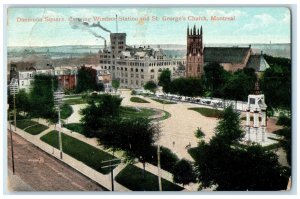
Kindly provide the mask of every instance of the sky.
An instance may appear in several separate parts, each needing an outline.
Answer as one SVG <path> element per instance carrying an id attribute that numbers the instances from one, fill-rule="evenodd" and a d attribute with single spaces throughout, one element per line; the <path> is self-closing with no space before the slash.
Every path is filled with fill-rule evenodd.
<path id="1" fill-rule="evenodd" d="M 119 8 L 115 7 L 59 8 L 50 7 L 40 8 L 8 8 L 7 25 L 7 32 L 8 46 L 50 46 L 73 45 L 103 45 L 104 41 L 100 37 L 105 38 L 109 42 L 109 32 L 97 26 L 91 27 L 99 22 L 94 18 L 107 18 L 114 19 L 118 14 L 118 32 L 123 32 L 127 34 L 127 45 L 168 44 L 186 44 L 186 38 L 187 26 L 193 27 L 194 25 L 203 27 L 203 44 L 224 43 L 243 44 L 266 43 L 290 43 L 290 34 L 291 30 L 290 19 L 290 10 L 284 7 L 127 7 Z M 116 20 L 111 21 L 100 21 L 100 25 L 111 32 L 116 32 Z M 227 17 L 234 17 L 234 21 L 212 21 L 210 16 Z M 81 18 L 82 22 L 70 22 L 70 18 Z M 208 20 L 192 21 L 195 17 Z M 60 19 L 61 20 L 51 22 L 47 19 Z M 125 18 L 132 18 L 124 22 Z M 141 20 L 146 17 L 150 20 Z M 181 20 L 175 21 L 176 17 Z M 168 20 L 163 19 L 168 16 Z M 30 22 L 27 20 L 36 20 Z"/>

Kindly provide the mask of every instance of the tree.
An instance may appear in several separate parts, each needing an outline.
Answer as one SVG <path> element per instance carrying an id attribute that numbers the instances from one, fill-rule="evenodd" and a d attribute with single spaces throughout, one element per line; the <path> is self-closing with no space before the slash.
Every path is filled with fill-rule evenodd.
<path id="1" fill-rule="evenodd" d="M 175 94 L 186 96 L 190 96 L 192 97 L 197 96 L 201 96 L 203 93 L 203 88 L 201 79 L 197 78 L 190 77 L 188 78 L 179 78 L 172 80 L 172 81 L 169 86 L 169 92 Z"/>
<path id="2" fill-rule="evenodd" d="M 35 75 L 33 84 L 32 89 L 30 93 L 30 112 L 33 116 L 40 117 L 48 119 L 54 118 L 56 114 L 55 110 L 54 109 L 54 102 L 53 91 L 57 89 L 58 83 L 56 77 L 40 74 L 42 75 Z"/>
<path id="3" fill-rule="evenodd" d="M 114 118 L 118 117 L 120 108 L 120 106 L 122 99 L 117 96 L 107 95 L 109 94 L 102 94 L 104 95 L 95 96 L 91 97 L 88 101 L 88 106 L 80 111 L 83 116 L 81 120 L 85 134 L 88 137 L 92 137 L 100 133 L 110 124 L 110 120 Z"/>
<path id="4" fill-rule="evenodd" d="M 169 91 L 169 86 L 171 82 L 171 71 L 169 69 L 166 69 L 162 70 L 162 71 L 158 79 L 159 80 L 158 85 L 162 86 L 163 87 L 163 91 L 166 93 L 170 92 Z"/>
<path id="5" fill-rule="evenodd" d="M 100 82 L 101 83 L 98 83 L 96 87 L 96 91 L 104 91 L 104 84 Z"/>
<path id="6" fill-rule="evenodd" d="M 235 72 L 231 75 L 229 77 L 225 83 L 222 89 L 222 91 L 224 98 L 236 100 L 247 100 L 249 94 L 253 93 L 256 81 L 256 77 L 255 70 L 251 68 L 244 68 L 243 70 L 239 70 Z"/>
<path id="7" fill-rule="evenodd" d="M 23 89 L 21 89 L 16 96 L 16 107 L 18 112 L 21 111 L 26 112 L 26 113 L 30 112 L 31 108 L 29 107 L 31 107 L 31 103 L 29 94 Z"/>
<path id="8" fill-rule="evenodd" d="M 227 191 L 244 190 L 261 191 L 282 190 L 286 189 L 289 173 L 287 169 L 281 166 L 278 162 L 278 158 L 276 154 L 263 148 L 262 146 L 256 144 L 243 146 L 238 142 L 243 133 L 239 124 L 239 119 L 238 114 L 233 111 L 232 107 L 229 107 L 224 110 L 224 117 L 219 123 L 216 128 L 216 134 L 207 144 L 203 141 L 199 143 L 196 156 L 194 154 L 196 174 L 198 180 L 201 184 L 200 188 L 216 185 L 217 190 Z"/>
<path id="9" fill-rule="evenodd" d="M 78 70 L 77 80 L 76 91 L 78 93 L 79 93 L 90 90 L 96 90 L 97 88 L 96 75 L 96 71 L 90 68 L 83 66 Z"/>
<path id="10" fill-rule="evenodd" d="M 144 84 L 144 89 L 147 90 L 151 91 L 151 92 L 155 93 L 155 92 L 157 88 L 157 84 L 156 86 L 155 82 L 150 80 L 151 81 L 146 82 L 145 86 Z"/>
<path id="11" fill-rule="evenodd" d="M 108 126 L 105 130 L 96 134 L 102 144 L 107 147 L 119 148 L 126 151 L 125 155 L 127 159 L 132 159 L 136 157 L 143 163 L 144 171 L 145 173 L 145 165 L 148 154 L 152 147 L 154 143 L 158 140 L 160 132 L 160 128 L 157 124 L 153 124 L 149 119 L 145 118 L 115 118 L 115 119 L 108 121 Z"/>
<path id="12" fill-rule="evenodd" d="M 196 138 L 201 139 L 205 137 L 205 135 L 203 131 L 202 132 L 201 128 L 197 128 L 197 130 L 195 132 L 195 137 L 198 137 Z"/>
<path id="13" fill-rule="evenodd" d="M 261 87 L 262 90 L 265 96 L 267 106 L 271 108 L 282 108 L 290 110 L 291 108 L 291 67 L 290 62 L 285 59 L 283 59 L 286 63 L 280 58 L 275 59 L 275 58 L 270 59 L 273 60 L 273 64 L 270 64 L 271 67 L 267 69 L 266 70 L 262 76 L 260 83 Z"/>
<path id="14" fill-rule="evenodd" d="M 117 91 L 117 90 L 120 86 L 120 81 L 117 79 L 113 80 L 112 81 L 112 86 L 115 90 L 116 93 Z"/>
<path id="15" fill-rule="evenodd" d="M 204 76 L 202 77 L 203 79 L 206 91 L 211 91 L 212 96 L 210 97 L 223 97 L 222 88 L 225 83 L 230 75 L 230 73 L 224 70 L 222 66 L 218 63 L 210 63 L 204 66 Z"/>
<path id="16" fill-rule="evenodd" d="M 195 182 L 196 180 L 193 168 L 191 163 L 188 161 L 184 159 L 178 161 L 175 165 L 173 169 L 173 182 L 181 184 L 186 185 L 190 183 Z"/>

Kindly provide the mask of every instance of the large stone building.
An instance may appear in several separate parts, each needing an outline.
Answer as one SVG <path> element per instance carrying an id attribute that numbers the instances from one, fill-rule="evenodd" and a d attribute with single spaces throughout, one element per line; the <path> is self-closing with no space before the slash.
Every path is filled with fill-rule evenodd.
<path id="1" fill-rule="evenodd" d="M 105 44 L 104 49 L 99 51 L 100 65 L 103 69 L 108 69 L 113 79 L 118 79 L 120 82 L 120 88 L 139 88 L 143 87 L 146 82 L 151 80 L 158 83 L 158 78 L 163 69 L 167 69 L 171 71 L 173 77 L 176 73 L 179 65 L 185 64 L 185 58 L 171 58 L 166 56 L 164 52 L 160 47 L 156 48 L 152 48 L 148 46 L 131 47 L 126 45 L 126 33 L 110 33 L 111 45 L 109 49 Z"/>
<path id="2" fill-rule="evenodd" d="M 236 46 L 230 47 L 203 47 L 203 36 L 202 25 L 199 31 L 194 25 L 193 29 L 187 29 L 187 38 L 186 73 L 186 77 L 200 77 L 204 73 L 204 69 L 203 69 L 206 64 L 215 62 L 220 64 L 225 70 L 233 72 L 246 67 L 253 68 L 258 73 L 259 73 L 267 69 L 269 66 L 262 54 L 255 54 L 252 49 L 250 45 L 246 47 L 240 47 Z"/>

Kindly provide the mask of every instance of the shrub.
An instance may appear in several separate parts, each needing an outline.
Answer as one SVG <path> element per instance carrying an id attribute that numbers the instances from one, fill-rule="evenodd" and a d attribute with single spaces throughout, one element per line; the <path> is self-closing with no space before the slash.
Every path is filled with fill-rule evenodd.
<path id="1" fill-rule="evenodd" d="M 183 159 L 179 161 L 174 165 L 173 172 L 173 182 L 181 184 L 186 185 L 192 182 L 195 182 L 196 180 L 196 179 L 192 165 L 190 162 L 184 159 Z"/>

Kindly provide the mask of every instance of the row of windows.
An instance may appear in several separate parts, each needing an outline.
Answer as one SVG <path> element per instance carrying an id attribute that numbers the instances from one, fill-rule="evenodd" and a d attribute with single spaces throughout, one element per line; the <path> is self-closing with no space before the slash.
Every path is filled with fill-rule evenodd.
<path id="1" fill-rule="evenodd" d="M 140 82 L 142 87 L 143 85 L 144 87 L 144 81 L 135 80 L 137 81 L 130 80 L 130 84 L 133 85 L 137 85 L 138 87 Z M 119 81 L 123 84 L 128 84 L 128 80 L 126 79 L 122 79 Z"/>

